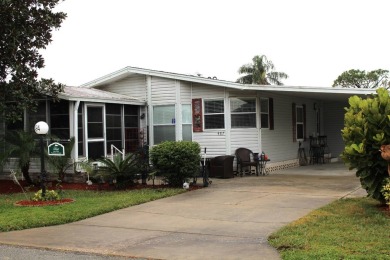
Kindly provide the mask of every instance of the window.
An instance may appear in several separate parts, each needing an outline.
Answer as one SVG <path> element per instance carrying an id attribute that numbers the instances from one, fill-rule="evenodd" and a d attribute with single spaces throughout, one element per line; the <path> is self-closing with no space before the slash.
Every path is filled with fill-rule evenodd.
<path id="1" fill-rule="evenodd" d="M 301 106 L 297 106 L 296 109 L 296 130 L 297 128 L 296 135 L 296 139 L 299 140 L 303 140 L 304 138 L 304 130 L 303 113 L 303 107 Z"/>
<path id="2" fill-rule="evenodd" d="M 28 124 L 27 131 L 35 133 L 34 132 L 34 127 L 36 123 L 40 121 L 44 121 L 47 122 L 46 113 L 46 100 L 40 100 L 39 102 L 38 100 L 38 105 L 36 111 L 28 111 Z"/>
<path id="3" fill-rule="evenodd" d="M 182 139 L 185 141 L 192 141 L 192 120 L 191 105 L 182 105 Z"/>
<path id="4" fill-rule="evenodd" d="M 256 126 L 256 99 L 254 98 L 232 98 L 230 99 L 231 121 L 231 127 L 234 128 L 255 128 Z"/>
<path id="5" fill-rule="evenodd" d="M 305 140 L 306 128 L 306 109 L 305 105 L 299 105 L 299 106 L 294 103 L 292 104 L 293 122 L 293 141 L 301 141 Z"/>
<path id="6" fill-rule="evenodd" d="M 164 141 L 175 141 L 175 105 L 169 105 L 167 106 L 153 106 L 153 118 L 154 140 L 154 144 L 158 144 Z"/>
<path id="7" fill-rule="evenodd" d="M 139 107 L 134 105 L 124 105 L 124 120 L 125 126 L 124 124 L 125 130 L 125 152 L 127 153 L 136 151 L 139 147 L 140 142 L 139 133 Z"/>
<path id="8" fill-rule="evenodd" d="M 260 98 L 260 123 L 261 123 L 260 127 L 264 129 L 267 129 L 274 130 L 274 125 L 273 106 L 273 98 Z"/>
<path id="9" fill-rule="evenodd" d="M 100 139 L 104 138 L 104 133 L 103 128 L 104 124 L 103 117 L 103 106 L 88 106 L 87 112 L 87 116 L 88 120 L 87 121 L 87 130 L 88 138 L 91 139 Z"/>
<path id="10" fill-rule="evenodd" d="M 225 128 L 224 115 L 224 100 L 205 100 L 204 103 L 204 128 L 207 129 L 223 129 Z"/>
<path id="11" fill-rule="evenodd" d="M 104 105 L 86 105 L 86 126 L 87 124 L 86 138 L 87 152 L 88 158 L 95 160 L 103 156 L 106 156 L 104 142 L 105 144 L 104 125 Z"/>
<path id="12" fill-rule="evenodd" d="M 268 98 L 261 98 L 260 101 L 260 114 L 261 128 L 269 128 L 269 102 Z"/>
<path id="13" fill-rule="evenodd" d="M 111 153 L 111 145 L 113 145 L 118 149 L 122 149 L 123 145 L 122 144 L 122 124 L 121 115 L 122 115 L 121 111 L 122 105 L 116 104 L 106 104 L 106 137 L 107 153 Z"/>
<path id="14" fill-rule="evenodd" d="M 50 131 L 53 136 L 55 136 L 60 139 L 69 139 L 70 137 L 69 124 L 69 102 L 65 100 L 60 100 L 56 102 L 50 102 L 50 123 L 51 127 Z"/>

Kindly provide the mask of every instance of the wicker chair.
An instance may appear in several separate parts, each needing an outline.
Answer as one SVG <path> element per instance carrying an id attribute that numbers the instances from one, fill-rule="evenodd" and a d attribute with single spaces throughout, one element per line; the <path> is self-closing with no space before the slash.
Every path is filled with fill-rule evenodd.
<path id="1" fill-rule="evenodd" d="M 245 167 L 249 167 L 249 173 L 251 173 L 251 167 L 255 167 L 256 171 L 256 175 L 258 175 L 258 162 L 254 160 L 255 156 L 253 152 L 249 149 L 245 148 L 240 148 L 236 149 L 235 153 L 237 161 L 237 172 L 239 172 L 240 176 L 243 176 L 243 168 Z"/>
<path id="2" fill-rule="evenodd" d="M 228 178 L 232 178 L 234 177 L 233 172 L 233 166 L 234 156 L 228 155 L 222 155 L 224 156 L 219 156 L 215 157 L 210 160 L 210 177 Z"/>

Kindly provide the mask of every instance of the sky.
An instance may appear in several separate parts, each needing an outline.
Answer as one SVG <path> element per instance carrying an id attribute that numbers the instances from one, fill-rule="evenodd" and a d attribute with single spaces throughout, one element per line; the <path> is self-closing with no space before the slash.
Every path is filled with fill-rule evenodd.
<path id="1" fill-rule="evenodd" d="M 283 81 L 285 85 L 330 87 L 335 79 L 343 72 L 352 69 L 369 70 L 382 69 L 390 70 L 390 54 L 389 19 L 390 1 L 385 0 L 223 0 L 70 0 L 64 0 L 54 9 L 68 14 L 59 30 L 53 31 L 52 42 L 41 52 L 45 60 L 45 68 L 39 71 L 40 77 L 52 79 L 70 86 L 78 86 L 128 66 L 177 73 L 215 77 L 222 80 L 234 81 L 240 76 L 237 71 L 240 66 L 251 62 L 254 55 L 264 55 L 275 64 L 275 71 L 288 73 L 289 78 Z"/>

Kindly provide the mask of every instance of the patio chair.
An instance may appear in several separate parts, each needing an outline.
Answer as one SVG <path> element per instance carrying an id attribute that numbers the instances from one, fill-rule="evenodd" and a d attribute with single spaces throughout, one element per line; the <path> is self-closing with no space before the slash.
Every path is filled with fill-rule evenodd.
<path id="1" fill-rule="evenodd" d="M 318 137 L 316 137 L 310 136 L 310 148 L 309 152 L 310 156 L 310 163 L 313 164 L 317 163 L 317 164 L 326 162 L 325 161 L 324 156 L 324 145 L 319 141 L 323 142 L 323 139 L 321 139 Z M 326 143 L 326 138 L 325 141 Z"/>
<path id="2" fill-rule="evenodd" d="M 219 156 L 215 157 L 210 160 L 210 177 L 228 178 L 232 178 L 234 177 L 233 172 L 233 166 L 234 156 L 228 155 L 222 155 L 224 156 Z"/>
<path id="3" fill-rule="evenodd" d="M 258 174 L 258 161 L 256 161 L 254 160 L 255 156 L 253 152 L 249 149 L 245 148 L 239 148 L 237 149 L 236 149 L 235 153 L 237 161 L 237 172 L 239 172 L 240 176 L 243 176 L 243 168 L 245 167 L 249 167 L 249 173 L 251 173 L 251 167 L 255 167 L 256 173 L 257 176 Z"/>

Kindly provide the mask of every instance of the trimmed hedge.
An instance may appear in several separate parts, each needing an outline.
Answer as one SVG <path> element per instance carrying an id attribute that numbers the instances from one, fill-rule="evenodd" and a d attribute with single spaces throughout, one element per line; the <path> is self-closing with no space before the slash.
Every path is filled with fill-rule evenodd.
<path id="1" fill-rule="evenodd" d="M 165 141 L 151 148 L 150 153 L 150 158 L 153 165 L 165 179 L 169 185 L 176 187 L 181 187 L 186 179 L 191 178 L 199 173 L 200 161 L 200 146 L 197 142 L 185 141 Z"/>

